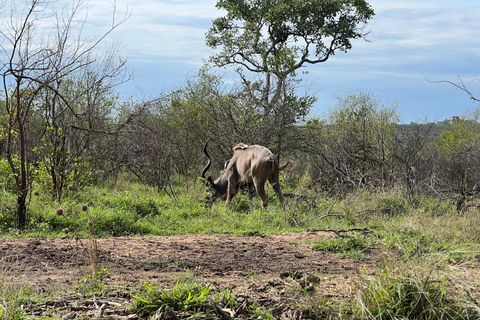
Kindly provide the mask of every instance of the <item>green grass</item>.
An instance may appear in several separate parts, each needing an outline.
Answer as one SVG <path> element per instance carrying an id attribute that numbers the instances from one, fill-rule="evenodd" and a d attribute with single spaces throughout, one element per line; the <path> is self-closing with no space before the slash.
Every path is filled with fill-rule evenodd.
<path id="1" fill-rule="evenodd" d="M 453 288 L 447 284 L 447 273 L 440 270 L 434 265 L 426 265 L 418 260 L 410 261 L 406 263 L 400 263 L 396 260 L 384 260 L 372 276 L 366 274 L 358 280 L 356 290 L 357 294 L 355 312 L 360 319 L 426 319 L 475 319 L 478 313 L 460 298 Z"/>
<path id="2" fill-rule="evenodd" d="M 287 198 L 287 223 L 271 189 L 267 190 L 272 200 L 267 210 L 262 210 L 259 199 L 255 196 L 255 212 L 249 213 L 246 194 L 236 196 L 229 211 L 225 210 L 224 203 L 219 200 L 209 209 L 204 207 L 203 184 L 191 185 L 188 192 L 179 187 L 176 191 L 177 197 L 173 199 L 163 192 L 159 192 L 150 187 L 126 180 L 116 184 L 107 183 L 103 186 L 95 186 L 64 193 L 62 204 L 52 201 L 48 191 L 39 190 L 40 195 L 29 199 L 29 222 L 26 229 L 20 233 L 13 227 L 15 199 L 9 192 L 3 196 L 4 201 L 0 206 L 0 230 L 5 237 L 60 237 L 66 235 L 61 231 L 68 227 L 70 236 L 88 237 L 89 231 L 87 224 L 89 219 L 94 220 L 96 236 L 101 237 L 141 235 L 176 235 L 196 233 L 229 233 L 239 235 L 262 235 L 287 232 L 299 232 L 318 229 L 334 229 L 367 228 L 374 232 L 373 238 L 391 250 L 399 250 L 410 257 L 436 253 L 449 254 L 451 259 L 473 260 L 479 256 L 480 234 L 478 230 L 480 215 L 477 209 L 472 209 L 460 215 L 455 211 L 455 206 L 447 201 L 440 201 L 436 198 L 420 197 L 409 203 L 400 191 L 377 193 L 362 191 L 349 194 L 342 198 L 324 198 L 302 189 L 288 191 L 294 193 L 306 192 L 305 199 Z M 319 244 L 314 248 L 333 251 L 359 258 L 371 245 L 366 243 L 362 246 L 360 236 L 348 236 L 344 239 L 334 240 L 330 249 Z M 64 209 L 62 217 L 54 214 L 59 207 Z M 306 211 L 303 202 L 316 203 Z M 82 212 L 81 207 L 88 203 L 89 213 Z M 355 244 L 359 248 L 341 249 Z M 335 248 L 335 241 L 344 243 Z M 328 212 L 336 216 L 323 216 Z"/>
<path id="3" fill-rule="evenodd" d="M 160 288 L 155 284 L 144 283 L 137 293 L 133 295 L 134 301 L 129 311 L 142 315 L 150 315 L 154 313 L 166 318 L 171 316 L 172 312 L 177 317 L 184 319 L 196 319 L 200 318 L 217 319 L 225 318 L 226 313 L 230 316 L 263 319 L 274 319 L 271 315 L 257 304 L 255 301 L 241 307 L 242 303 L 238 301 L 234 295 L 227 289 L 218 291 L 211 287 L 211 285 L 198 280 L 187 272 L 182 276 L 178 278 L 175 285 L 171 288 Z"/>
<path id="4" fill-rule="evenodd" d="M 89 217 L 81 211 L 81 206 L 88 203 L 90 217 L 95 223 L 97 235 L 101 237 L 140 235 L 173 235 L 195 233 L 269 234 L 290 231 L 304 231 L 310 228 L 322 228 L 328 225 L 347 226 L 346 222 L 336 218 L 316 220 L 315 217 L 320 216 L 325 207 L 331 205 L 329 200 L 323 201 L 315 211 L 298 212 L 295 207 L 290 206 L 287 213 L 288 217 L 286 225 L 283 213 L 277 202 L 272 200 L 267 210 L 262 210 L 258 196 L 255 200 L 255 211 L 251 213 L 242 206 L 247 203 L 247 197 L 243 194 L 235 198 L 230 211 L 226 212 L 223 201 L 218 200 L 211 209 L 205 209 L 201 191 L 187 193 L 178 189 L 178 198 L 173 200 L 164 193 L 138 184 L 129 182 L 113 187 L 90 187 L 79 191 L 65 192 L 62 203 L 52 201 L 45 191 L 40 190 L 40 196 L 32 197 L 29 203 L 29 219 L 26 231 L 19 233 L 13 227 L 13 210 L 6 211 L 3 216 L 4 224 L 0 226 L 2 233 L 14 237 L 55 237 L 64 236 L 62 230 L 68 227 L 71 232 L 84 236 Z M 14 197 L 9 197 L 4 207 L 15 208 Z M 64 215 L 58 217 L 55 213 L 58 208 L 63 208 Z"/>
<path id="5" fill-rule="evenodd" d="M 212 292 L 209 285 L 192 281 L 178 280 L 175 286 L 170 289 L 159 288 L 155 285 L 144 284 L 143 290 L 136 295 L 134 295 L 135 301 L 132 307 L 132 311 L 141 314 L 148 314 L 163 309 L 166 315 L 171 310 L 183 312 L 190 311 L 198 315 L 205 312 L 209 303 L 210 297 Z"/>
<path id="6" fill-rule="evenodd" d="M 0 230 L 4 237 L 57 237 L 66 236 L 62 229 L 69 228 L 69 238 L 78 235 L 82 238 L 140 235 L 166 235 L 226 233 L 242 236 L 262 236 L 287 232 L 304 232 L 313 230 L 366 228 L 369 232 L 365 235 L 352 232 L 342 232 L 343 237 L 312 243 L 312 249 L 336 252 L 347 258 L 356 259 L 365 258 L 365 253 L 373 250 L 373 254 L 386 253 L 388 257 L 377 268 L 359 276 L 351 290 L 353 296 L 344 301 L 329 299 L 319 293 L 303 292 L 296 297 L 292 308 L 304 308 L 314 318 L 365 319 L 465 319 L 479 312 L 473 307 L 480 299 L 477 295 L 469 301 L 464 292 L 447 281 L 451 275 L 450 264 L 477 263 L 480 256 L 480 211 L 474 207 L 459 215 L 453 203 L 430 197 L 419 197 L 410 202 L 398 191 L 379 193 L 361 191 L 336 198 L 327 198 L 302 189 L 290 189 L 290 193 L 306 194 L 303 198 L 286 198 L 287 222 L 273 195 L 267 210 L 261 210 L 259 198 L 255 197 L 255 212 L 249 213 L 246 194 L 235 197 L 230 210 L 226 211 L 222 202 L 218 200 L 210 210 L 204 207 L 203 184 L 190 185 L 189 191 L 177 187 L 175 199 L 144 185 L 126 180 L 114 185 L 94 186 L 65 193 L 62 203 L 54 202 L 45 190 L 40 190 L 40 195 L 29 199 L 29 222 L 25 231 L 20 232 L 14 228 L 15 197 L 7 192 L 2 195 L 0 206 Z M 200 281 L 191 281 L 186 278 L 175 282 L 172 288 L 161 288 L 147 284 L 138 291 L 135 306 L 139 312 L 150 313 L 154 310 L 181 312 L 189 316 L 218 312 L 212 309 L 212 303 L 220 302 L 234 304 L 239 303 L 228 290 L 217 290 Z M 0 286 L 0 319 L 29 319 L 20 306 L 34 304 L 43 298 L 28 288 Z M 100 295 L 111 290 L 100 281 L 87 274 L 72 290 L 81 295 Z M 244 316 L 267 319 L 273 316 L 253 301 L 242 311 Z M 152 259 L 151 264 L 182 263 Z M 94 235 L 88 225 L 89 219 L 93 221 Z M 57 208 L 63 208 L 63 216 L 56 215 Z M 82 211 L 82 206 L 87 204 L 89 211 Z M 217 242 L 205 244 L 214 247 Z M 417 262 L 428 261 L 428 265 Z"/>
<path id="7" fill-rule="evenodd" d="M 312 250 L 321 250 L 329 252 L 335 252 L 339 253 L 344 257 L 356 259 L 363 258 L 363 253 L 371 251 L 371 247 L 373 243 L 372 239 L 358 234 L 357 233 L 349 232 L 342 236 L 336 238 L 314 243 L 312 245 Z"/>
<path id="8" fill-rule="evenodd" d="M 2 283 L 0 285 L 0 320 L 23 320 L 29 319 L 28 315 L 25 311 L 26 308 L 37 303 L 43 302 L 45 298 L 44 296 L 37 293 L 35 289 L 30 286 L 13 286 Z"/>
<path id="9" fill-rule="evenodd" d="M 449 259 L 474 260 L 480 258 L 480 234 L 479 230 L 480 222 L 480 215 L 478 210 L 471 210 L 462 214 L 454 213 L 444 213 L 437 215 L 417 209 L 412 212 L 412 213 L 390 220 L 382 226 L 382 230 L 379 230 L 378 235 L 388 248 L 398 250 L 409 256 L 422 256 L 434 254 L 446 255 Z"/>

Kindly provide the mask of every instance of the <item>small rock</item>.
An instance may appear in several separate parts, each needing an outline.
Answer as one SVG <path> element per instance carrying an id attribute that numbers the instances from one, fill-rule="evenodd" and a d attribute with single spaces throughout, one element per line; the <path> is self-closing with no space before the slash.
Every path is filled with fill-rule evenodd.
<path id="1" fill-rule="evenodd" d="M 68 320 L 75 319 L 76 317 L 76 312 L 71 312 L 67 314 L 60 319 L 61 320 Z"/>
<path id="2" fill-rule="evenodd" d="M 315 291 L 315 287 L 311 284 L 308 284 L 307 289 L 306 287 L 306 291 L 311 292 L 311 291 Z"/>
<path id="3" fill-rule="evenodd" d="M 313 284 L 317 284 L 320 283 L 320 277 L 319 277 L 315 275 L 311 274 L 307 276 L 306 281 Z"/>

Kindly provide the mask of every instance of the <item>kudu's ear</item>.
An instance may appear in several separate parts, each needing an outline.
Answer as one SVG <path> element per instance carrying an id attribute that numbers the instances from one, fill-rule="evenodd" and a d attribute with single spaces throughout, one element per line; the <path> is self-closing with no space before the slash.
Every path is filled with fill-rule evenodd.
<path id="1" fill-rule="evenodd" d="M 208 176 L 207 179 L 207 181 L 213 184 L 213 180 L 211 176 Z"/>

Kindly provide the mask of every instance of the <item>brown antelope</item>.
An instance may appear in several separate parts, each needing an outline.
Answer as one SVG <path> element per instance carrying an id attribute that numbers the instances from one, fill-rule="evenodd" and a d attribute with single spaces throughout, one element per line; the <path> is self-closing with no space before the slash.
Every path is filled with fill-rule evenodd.
<path id="1" fill-rule="evenodd" d="M 241 187 L 248 186 L 249 192 L 249 203 L 250 211 L 253 211 L 253 195 L 256 189 L 261 199 L 263 208 L 266 208 L 268 204 L 268 198 L 265 191 L 265 184 L 268 180 L 277 194 L 283 210 L 284 208 L 284 199 L 280 188 L 279 177 L 279 173 L 294 161 L 288 160 L 281 167 L 278 161 L 271 151 L 262 146 L 254 145 L 250 146 L 243 144 L 239 144 L 233 148 L 234 154 L 232 158 L 227 162 L 225 170 L 221 176 L 214 181 L 210 175 L 206 180 L 213 191 L 213 200 L 219 197 L 226 202 L 226 208 L 228 209 L 232 199 L 239 191 Z M 207 151 L 208 139 L 204 147 L 204 152 L 208 158 L 208 162 L 202 173 L 202 177 L 205 178 L 205 174 L 210 167 L 212 161 L 210 156 Z"/>

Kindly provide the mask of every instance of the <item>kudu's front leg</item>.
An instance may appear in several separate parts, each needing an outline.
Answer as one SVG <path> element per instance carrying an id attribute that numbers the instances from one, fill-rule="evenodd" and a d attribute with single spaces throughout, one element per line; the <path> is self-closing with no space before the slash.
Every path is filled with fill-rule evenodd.
<path id="1" fill-rule="evenodd" d="M 238 186 L 234 185 L 236 184 L 229 183 L 228 185 L 226 203 L 226 210 L 228 210 L 230 206 L 230 204 L 232 199 L 238 191 Z"/>

